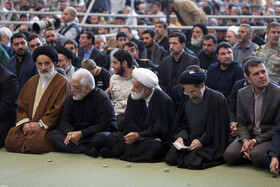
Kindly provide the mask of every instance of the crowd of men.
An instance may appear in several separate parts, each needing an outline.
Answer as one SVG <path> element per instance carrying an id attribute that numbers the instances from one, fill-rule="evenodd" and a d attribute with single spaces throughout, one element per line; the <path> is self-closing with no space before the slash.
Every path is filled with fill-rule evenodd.
<path id="1" fill-rule="evenodd" d="M 55 24 L 38 31 L 30 28 L 30 24 L 8 25 L 0 28 L 0 146 L 11 152 L 30 153 L 43 153 L 53 151 L 85 154 L 92 157 L 117 158 L 124 160 L 138 162 L 154 162 L 165 161 L 169 164 L 191 169 L 204 169 L 226 163 L 234 165 L 249 161 L 258 166 L 269 167 L 272 173 L 279 174 L 280 142 L 280 89 L 279 85 L 280 71 L 280 54 L 279 50 L 280 24 L 275 19 L 207 19 L 206 15 L 223 14 L 218 3 L 207 1 L 200 4 L 189 0 L 170 0 L 169 9 L 178 18 L 167 20 L 164 16 L 164 3 L 152 2 L 150 12 L 145 3 L 136 1 L 135 9 L 139 13 L 159 15 L 164 17 L 147 20 L 143 18 L 138 19 L 119 17 L 112 18 L 92 16 L 86 21 L 90 24 L 103 24 L 110 23 L 124 26 L 114 29 L 78 27 L 80 17 L 76 15 L 82 8 L 86 9 L 90 1 L 74 6 L 66 5 L 71 2 L 62 0 L 56 10 L 61 12 L 59 28 Z M 109 12 L 132 14 L 130 7 L 126 6 L 128 1 L 110 1 L 103 1 L 93 6 L 92 12 Z M 273 12 L 274 8 L 267 6 L 264 10 L 245 4 L 239 7 L 230 5 L 223 7 L 229 15 L 266 15 Z M 11 12 L 15 7 L 13 1 L 8 1 L 4 4 L 7 11 L 5 19 L 10 20 L 31 19 L 36 20 L 48 19 L 45 15 L 32 16 L 23 14 L 19 15 Z M 147 24 L 154 25 L 154 29 L 140 29 L 134 30 L 128 25 Z M 189 30 L 168 29 L 167 21 L 172 25 L 184 25 L 193 27 Z M 228 30 L 207 29 L 207 26 L 223 25 L 228 25 Z M 267 26 L 265 30 L 252 30 L 255 25 Z M 106 38 L 103 34 L 115 33 L 116 37 Z M 44 0 L 41 7 L 33 7 L 37 10 L 43 9 Z"/>

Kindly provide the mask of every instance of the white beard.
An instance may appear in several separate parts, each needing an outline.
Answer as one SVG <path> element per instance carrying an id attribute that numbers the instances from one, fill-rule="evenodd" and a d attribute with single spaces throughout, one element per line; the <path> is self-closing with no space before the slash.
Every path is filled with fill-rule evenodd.
<path id="1" fill-rule="evenodd" d="M 134 100 L 138 100 L 143 99 L 145 95 L 144 90 L 143 88 L 142 91 L 140 93 L 132 92 L 131 94 L 131 98 Z"/>
<path id="2" fill-rule="evenodd" d="M 200 37 L 196 38 L 192 37 L 191 40 L 191 44 L 193 45 L 197 45 L 202 42 L 203 38 L 201 35 Z"/>
<path id="3" fill-rule="evenodd" d="M 79 100 L 83 100 L 86 95 L 84 92 L 84 88 L 83 87 L 82 93 L 74 95 L 73 93 L 73 99 L 78 101 Z"/>
<path id="4" fill-rule="evenodd" d="M 54 64 L 51 69 L 50 68 L 49 72 L 45 73 L 42 73 L 37 67 L 37 70 L 40 76 L 40 78 L 47 81 L 48 80 L 52 77 L 55 71 L 54 68 Z"/>

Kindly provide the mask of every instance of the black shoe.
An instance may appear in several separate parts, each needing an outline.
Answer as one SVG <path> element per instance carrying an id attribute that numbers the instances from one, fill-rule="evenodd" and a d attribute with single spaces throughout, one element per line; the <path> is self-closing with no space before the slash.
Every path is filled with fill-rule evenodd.
<path id="1" fill-rule="evenodd" d="M 94 147 L 89 149 L 87 148 L 82 151 L 83 155 L 84 154 L 88 156 L 90 156 L 96 158 L 98 157 L 98 152 Z"/>
<path id="2" fill-rule="evenodd" d="M 99 153 L 101 157 L 106 158 L 113 158 L 113 153 L 112 152 L 109 148 L 105 147 L 101 149 Z"/>

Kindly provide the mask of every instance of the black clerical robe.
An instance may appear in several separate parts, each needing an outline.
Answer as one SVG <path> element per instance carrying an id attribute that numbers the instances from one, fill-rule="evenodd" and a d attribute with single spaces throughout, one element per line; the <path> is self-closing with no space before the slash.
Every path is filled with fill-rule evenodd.
<path id="1" fill-rule="evenodd" d="M 202 144 L 202 148 L 198 150 L 190 151 L 187 150 L 183 151 L 179 151 L 174 147 L 171 148 L 166 157 L 166 162 L 172 165 L 177 165 L 179 167 L 193 169 L 203 169 L 215 166 L 223 163 L 223 154 L 228 144 L 229 122 L 229 116 L 228 112 L 227 103 L 223 95 L 211 89 L 206 87 L 203 99 L 207 99 L 207 118 L 206 131 L 198 138 Z M 186 118 L 185 107 L 190 97 L 186 97 L 184 101 L 180 107 L 177 114 L 175 122 L 175 133 L 174 140 L 176 140 L 180 137 L 183 138 L 185 145 L 190 145 L 193 140 L 188 130 L 188 121 Z"/>
<path id="2" fill-rule="evenodd" d="M 162 161 L 169 149 L 170 145 L 169 143 L 171 135 L 172 126 L 174 122 L 175 116 L 175 110 L 173 102 L 167 94 L 155 88 L 154 92 L 150 100 L 148 107 L 148 109 L 146 105 L 146 101 L 142 99 L 138 100 L 134 100 L 129 96 L 127 104 L 127 108 L 125 114 L 125 122 L 124 133 L 118 135 L 118 140 L 115 135 L 109 135 L 107 138 L 107 147 L 110 143 L 116 145 L 115 147 L 110 145 L 109 146 L 114 153 L 117 151 L 119 153 L 114 155 L 115 157 L 119 157 L 124 160 L 138 162 L 153 162 Z M 125 144 L 123 136 L 131 132 L 137 132 L 141 139 L 131 144 Z M 116 141 L 119 141 L 118 146 Z M 159 141 L 154 139 L 161 139 Z"/>
<path id="3" fill-rule="evenodd" d="M 61 122 L 59 126 L 60 130 L 52 131 L 50 139 L 52 143 L 57 150 L 65 152 L 78 153 L 82 152 L 86 147 L 89 148 L 91 146 L 99 149 L 104 146 L 102 142 L 98 141 L 93 137 L 101 132 L 116 131 L 117 129 L 116 119 L 113 107 L 109 98 L 107 94 L 102 90 L 96 87 L 87 95 L 81 100 L 74 100 L 72 94 L 65 100 L 64 109 Z M 82 137 L 78 145 L 71 143 L 67 145 L 64 144 L 64 140 L 68 133 L 74 131 L 82 131 Z"/>

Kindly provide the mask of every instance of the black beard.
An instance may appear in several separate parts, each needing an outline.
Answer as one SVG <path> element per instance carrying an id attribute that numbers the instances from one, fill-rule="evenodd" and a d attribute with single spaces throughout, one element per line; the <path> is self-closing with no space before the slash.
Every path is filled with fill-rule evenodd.
<path id="1" fill-rule="evenodd" d="M 22 54 L 15 52 L 17 56 L 22 57 L 23 57 L 27 54 L 27 50 L 26 49 L 25 53 Z"/>
<path id="2" fill-rule="evenodd" d="M 121 65 L 121 68 L 117 74 L 121 76 L 123 76 L 123 75 L 125 71 L 123 67 Z"/>

